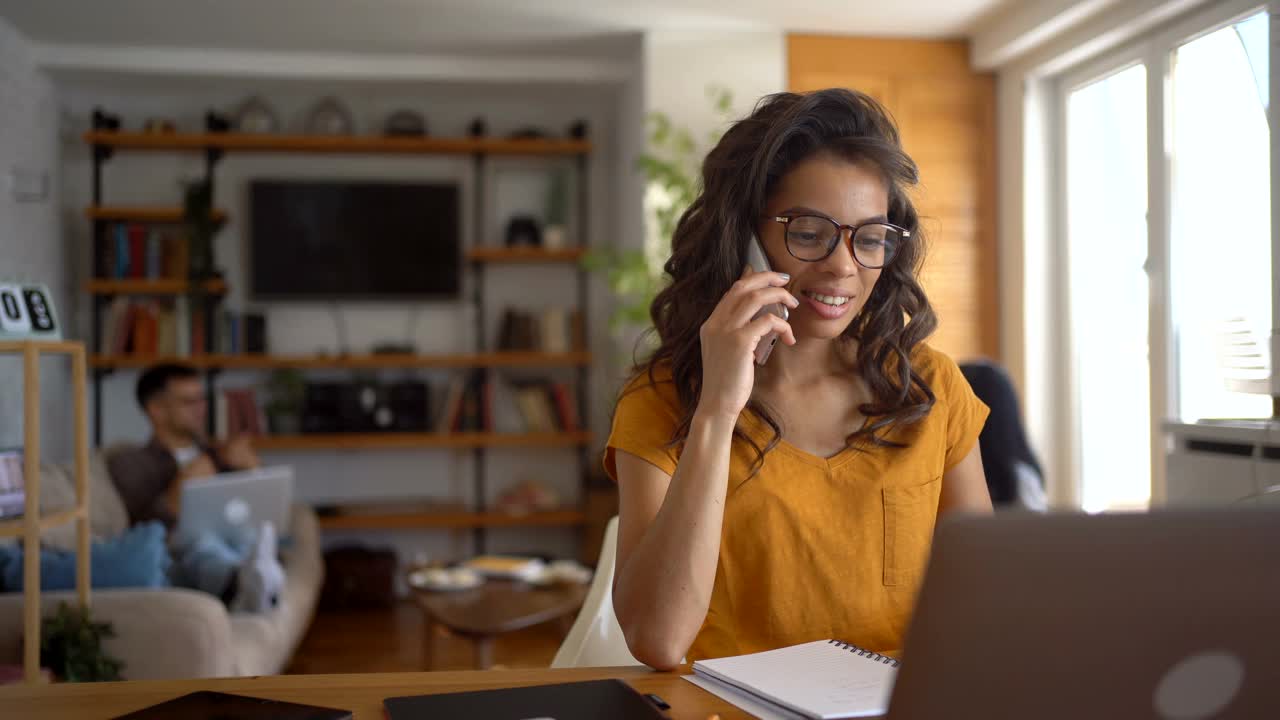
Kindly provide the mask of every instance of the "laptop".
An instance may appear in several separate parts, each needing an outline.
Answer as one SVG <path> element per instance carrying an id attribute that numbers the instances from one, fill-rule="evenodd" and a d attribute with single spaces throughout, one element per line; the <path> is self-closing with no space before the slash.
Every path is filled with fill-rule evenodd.
<path id="1" fill-rule="evenodd" d="M 0 448 L 0 518 L 16 517 L 24 515 L 25 501 L 24 460 L 23 450 L 19 449 L 12 449 Z"/>
<path id="2" fill-rule="evenodd" d="M 1064 515 L 1004 514 L 986 518 L 960 517 L 941 522 L 889 706 L 889 719 L 950 718 L 1247 718 L 1280 717 L 1280 510 L 1244 509 L 1158 511 L 1146 514 Z"/>
<path id="3" fill-rule="evenodd" d="M 250 470 L 219 474 L 204 478 L 194 478 L 183 484 L 177 531 L 185 537 L 195 537 L 210 533 L 233 538 L 246 526 L 256 528 L 269 521 L 275 526 L 278 538 L 288 536 L 293 494 L 294 472 L 292 466 L 273 466 Z"/>

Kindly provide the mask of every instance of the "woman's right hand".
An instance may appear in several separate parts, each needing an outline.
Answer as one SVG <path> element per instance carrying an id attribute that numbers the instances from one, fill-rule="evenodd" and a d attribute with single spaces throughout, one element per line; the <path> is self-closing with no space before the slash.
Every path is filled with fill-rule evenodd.
<path id="1" fill-rule="evenodd" d="M 703 380 L 697 413 L 735 420 L 749 401 L 755 378 L 754 352 L 759 342 L 771 332 L 777 332 L 783 342 L 793 346 L 796 341 L 790 324 L 770 312 L 754 317 L 766 304 L 781 303 L 793 309 L 799 306 L 799 300 L 784 288 L 790 279 L 788 275 L 774 272 L 753 272 L 749 266 L 725 294 L 700 329 Z"/>

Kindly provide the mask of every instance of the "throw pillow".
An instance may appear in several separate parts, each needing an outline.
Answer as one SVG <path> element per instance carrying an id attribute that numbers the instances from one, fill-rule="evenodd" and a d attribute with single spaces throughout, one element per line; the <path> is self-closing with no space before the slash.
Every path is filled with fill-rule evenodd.
<path id="1" fill-rule="evenodd" d="M 139 588 L 167 586 L 170 560 L 166 545 L 166 531 L 159 521 L 139 524 L 116 538 L 92 542 L 90 557 L 91 584 L 93 588 Z M 75 586 L 75 554 L 70 552 L 41 549 L 40 574 L 42 591 L 73 590 Z M 5 591 L 21 591 L 23 587 L 23 564 L 24 550 L 16 546 L 0 548 L 0 583 Z"/>

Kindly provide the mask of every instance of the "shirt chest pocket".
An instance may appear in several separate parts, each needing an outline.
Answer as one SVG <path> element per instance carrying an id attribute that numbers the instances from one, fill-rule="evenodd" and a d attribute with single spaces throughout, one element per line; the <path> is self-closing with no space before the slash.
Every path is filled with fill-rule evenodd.
<path id="1" fill-rule="evenodd" d="M 927 562 L 935 525 L 942 480 L 940 476 L 923 484 L 883 488 L 884 522 L 884 561 L 883 582 L 885 586 L 913 585 L 919 582 Z"/>

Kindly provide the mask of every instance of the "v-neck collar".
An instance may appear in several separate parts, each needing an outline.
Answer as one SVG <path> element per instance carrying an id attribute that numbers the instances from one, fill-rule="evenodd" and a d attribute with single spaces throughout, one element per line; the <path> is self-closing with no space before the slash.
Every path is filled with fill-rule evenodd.
<path id="1" fill-rule="evenodd" d="M 791 443 L 783 437 L 779 437 L 774 450 L 784 452 L 800 461 L 827 471 L 833 470 L 846 463 L 856 454 L 864 450 L 854 445 L 848 445 L 829 457 L 823 457 L 804 450 Z M 772 436 L 772 428 L 753 409 L 747 408 L 739 415 L 746 420 L 744 431 L 751 435 L 764 447 Z M 871 422 L 871 417 L 866 417 L 860 429 L 865 429 Z"/>

